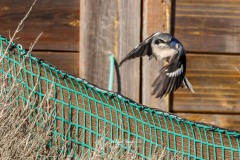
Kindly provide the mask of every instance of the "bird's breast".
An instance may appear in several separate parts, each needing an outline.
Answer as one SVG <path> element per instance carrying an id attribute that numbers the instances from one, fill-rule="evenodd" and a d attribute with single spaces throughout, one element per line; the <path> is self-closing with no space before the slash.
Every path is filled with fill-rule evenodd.
<path id="1" fill-rule="evenodd" d="M 172 57 L 178 52 L 174 49 L 170 49 L 172 48 L 163 49 L 155 48 L 153 49 L 153 53 L 157 58 L 158 59 L 160 60 L 165 59 L 171 57 Z"/>

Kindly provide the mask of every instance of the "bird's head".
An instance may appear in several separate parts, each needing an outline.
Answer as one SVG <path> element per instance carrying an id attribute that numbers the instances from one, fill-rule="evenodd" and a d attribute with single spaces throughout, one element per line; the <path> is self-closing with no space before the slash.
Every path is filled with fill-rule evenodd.
<path id="1" fill-rule="evenodd" d="M 151 45 L 153 53 L 157 58 L 161 60 L 163 59 L 167 59 L 172 57 L 176 54 L 181 52 L 184 51 L 182 44 L 175 38 L 170 34 L 168 33 L 159 33 L 159 32 L 154 35 L 152 40 Z"/>

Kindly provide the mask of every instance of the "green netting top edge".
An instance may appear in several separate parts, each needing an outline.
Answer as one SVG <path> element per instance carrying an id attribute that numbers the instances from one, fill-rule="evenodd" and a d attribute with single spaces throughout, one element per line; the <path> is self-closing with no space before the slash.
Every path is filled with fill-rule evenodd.
<path id="1" fill-rule="evenodd" d="M 229 130 L 212 125 L 204 123 L 196 122 L 191 121 L 180 117 L 171 113 L 167 112 L 157 109 L 148 107 L 138 103 L 118 93 L 106 90 L 99 87 L 86 81 L 86 80 L 67 73 L 50 64 L 43 61 L 43 60 L 36 57 L 29 53 L 28 57 L 32 59 L 32 60 L 39 61 L 43 66 L 48 67 L 52 70 L 60 74 L 64 77 L 66 77 L 75 80 L 76 82 L 80 82 L 87 86 L 87 87 L 92 89 L 98 92 L 102 93 L 110 98 L 114 98 L 115 97 L 129 104 L 129 105 L 141 110 L 142 111 L 148 112 L 159 116 L 163 116 L 176 120 L 176 121 L 185 123 L 200 128 L 207 129 L 214 132 L 219 132 L 225 134 L 234 136 L 236 138 L 240 138 L 240 132 L 232 130 Z M 24 49 L 23 49 L 22 45 L 12 42 L 11 46 L 17 47 L 20 52 L 20 53 L 17 54 L 25 55 L 29 52 Z M 3 41 L 8 44 L 10 43 L 9 39 L 4 37 L 5 36 L 0 35 L 0 40 Z"/>

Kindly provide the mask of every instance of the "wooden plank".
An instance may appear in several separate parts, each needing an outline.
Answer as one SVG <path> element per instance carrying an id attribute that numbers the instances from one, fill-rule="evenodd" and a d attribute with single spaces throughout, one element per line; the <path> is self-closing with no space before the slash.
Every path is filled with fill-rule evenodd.
<path id="1" fill-rule="evenodd" d="M 119 18 L 119 24 L 118 28 L 119 32 L 118 34 L 119 38 L 118 49 L 118 59 L 119 61 L 123 59 L 140 41 L 141 17 L 140 18 L 141 12 L 141 1 L 137 0 L 133 0 L 131 1 L 127 0 L 123 0 L 119 2 L 118 1 L 119 12 L 118 10 Z M 136 101 L 137 102 L 141 102 L 139 101 L 140 93 L 140 61 L 139 59 L 135 59 L 125 63 L 120 69 L 121 74 L 122 90 L 122 94 Z"/>
<path id="2" fill-rule="evenodd" d="M 232 0 L 221 0 L 223 1 L 213 0 L 209 1 L 205 0 L 176 0 L 176 8 L 175 31 L 175 36 L 180 40 L 188 51 L 209 52 L 240 53 L 240 9 L 240 1 Z"/>
<path id="3" fill-rule="evenodd" d="M 79 53 L 77 52 L 33 52 L 32 55 L 44 60 L 44 61 L 53 65 L 57 67 L 57 68 L 66 72 L 73 75 L 78 76 L 79 70 L 79 60 L 78 62 L 79 57 Z"/>
<path id="4" fill-rule="evenodd" d="M 179 89 L 174 96 L 174 106 L 171 111 L 178 112 L 188 112 L 223 113 L 240 113 L 240 99 L 239 101 L 240 93 L 239 91 L 240 87 L 240 57 L 236 55 L 219 55 L 197 54 L 187 54 L 187 76 L 189 80 L 192 84 L 196 93 L 192 94 L 191 92 L 186 89 Z"/>
<path id="5" fill-rule="evenodd" d="M 108 54 L 112 52 L 118 61 L 124 58 L 125 55 L 139 43 L 140 37 L 140 15 L 141 5 L 139 0 L 130 1 L 126 0 L 122 1 L 110 1 L 112 0 L 105 1 L 101 0 L 97 1 L 93 0 L 81 0 L 81 10 L 80 47 L 80 63 L 81 65 L 80 76 L 100 87 L 107 89 L 109 72 L 109 61 Z M 137 59 L 130 62 L 126 62 L 120 69 L 121 73 L 122 94 L 138 102 L 139 102 L 139 60 Z M 114 91 L 117 91 L 115 83 Z"/>
<path id="6" fill-rule="evenodd" d="M 35 39 L 39 33 L 43 32 L 43 34 L 36 45 L 34 49 L 41 50 L 56 50 L 75 51 L 79 51 L 79 28 L 80 24 L 79 17 L 79 10 L 80 6 L 79 4 L 79 0 L 72 0 L 70 4 L 63 0 L 54 1 L 48 0 L 39 0 L 35 5 L 32 10 L 32 11 L 25 22 L 24 27 L 18 35 L 17 37 L 21 37 L 15 42 L 21 43 L 26 49 Z M 24 1 L 12 0 L 10 1 L 6 0 L 2 0 L 0 10 L 0 21 L 1 23 L 0 34 L 6 37 L 8 37 L 10 29 L 12 35 L 15 30 L 17 26 L 20 21 L 24 16 L 33 2 L 34 1 Z"/>
<path id="7" fill-rule="evenodd" d="M 198 114 L 182 113 L 178 113 L 177 115 L 183 118 L 185 118 L 189 120 L 197 122 L 206 123 L 217 126 L 223 128 L 231 130 L 240 131 L 240 120 L 239 118 L 240 114 L 234 115 L 230 115 L 212 114 Z"/>
<path id="8" fill-rule="evenodd" d="M 147 38 L 147 37 L 156 32 L 170 32 L 170 27 L 171 9 L 171 5 L 170 1 L 154 0 L 144 0 L 143 3 L 143 31 L 142 35 L 143 39 Z M 158 74 L 160 69 L 163 65 L 162 62 L 156 61 L 153 58 L 150 62 L 147 57 L 144 57 L 142 63 L 142 104 L 152 107 L 161 109 L 162 110 L 168 111 L 168 97 L 165 97 L 161 99 L 158 99 L 151 95 L 152 90 L 151 85 Z"/>
<path id="9" fill-rule="evenodd" d="M 114 51 L 115 43 L 115 32 L 114 23 L 115 17 L 117 13 L 114 10 L 118 4 L 115 2 L 104 3 L 103 1 L 83 0 L 80 5 L 81 5 L 80 14 L 81 23 L 80 34 L 80 65 L 81 63 L 80 72 L 80 76 L 90 82 L 94 84 L 99 86 L 99 87 L 107 89 L 108 83 L 109 63 L 108 58 L 108 54 Z"/>

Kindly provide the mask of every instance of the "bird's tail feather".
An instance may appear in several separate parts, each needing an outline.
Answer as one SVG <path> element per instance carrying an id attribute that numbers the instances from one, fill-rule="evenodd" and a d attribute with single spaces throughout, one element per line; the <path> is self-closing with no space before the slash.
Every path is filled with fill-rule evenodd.
<path id="1" fill-rule="evenodd" d="M 195 93 L 194 89 L 193 89 L 191 84 L 186 77 L 185 77 L 183 81 L 185 86 L 193 93 Z"/>

